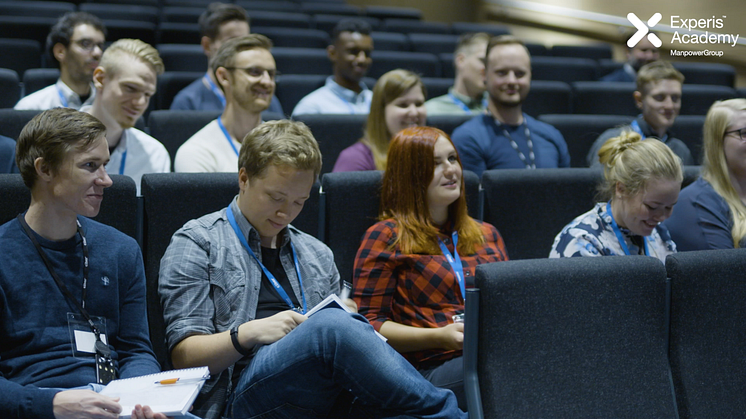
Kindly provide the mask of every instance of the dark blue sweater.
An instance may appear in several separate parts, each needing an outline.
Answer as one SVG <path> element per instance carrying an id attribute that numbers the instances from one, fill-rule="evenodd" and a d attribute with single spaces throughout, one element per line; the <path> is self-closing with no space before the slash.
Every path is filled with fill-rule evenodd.
<path id="1" fill-rule="evenodd" d="M 78 313 L 77 307 L 66 299 L 55 283 L 35 248 L 16 219 L 0 226 L 0 418 L 53 418 L 52 399 L 58 391 L 43 388 L 72 388 L 96 382 L 95 363 L 92 355 L 84 358 L 73 358 L 71 341 L 68 329 L 67 312 Z M 144 269 L 140 249 L 133 239 L 112 228 L 79 216 L 89 247 L 89 275 L 86 308 L 92 316 L 106 317 L 106 334 L 122 379 L 157 372 L 160 368 L 151 349 L 147 325 Z M 82 249 L 80 236 L 76 234 L 73 238 L 60 242 L 53 242 L 36 235 L 60 278 L 78 300 L 82 294 Z"/>

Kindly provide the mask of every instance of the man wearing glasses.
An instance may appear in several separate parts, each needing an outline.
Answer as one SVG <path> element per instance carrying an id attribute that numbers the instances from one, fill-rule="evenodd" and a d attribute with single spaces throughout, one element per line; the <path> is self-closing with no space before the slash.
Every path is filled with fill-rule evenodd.
<path id="1" fill-rule="evenodd" d="M 262 122 L 261 112 L 268 108 L 275 89 L 276 63 L 270 51 L 273 43 L 266 37 L 257 33 L 228 40 L 223 43 L 211 62 L 210 67 L 219 87 L 225 95 L 226 105 L 222 114 L 195 134 L 180 147 L 175 158 L 175 172 L 237 172 L 239 151 L 244 137 Z"/>
<path id="2" fill-rule="evenodd" d="M 103 52 L 106 30 L 102 22 L 95 16 L 85 12 L 71 12 L 62 16 L 52 28 L 47 38 L 46 49 L 50 59 L 60 67 L 60 77 L 56 83 L 22 98 L 13 108 L 23 110 L 44 110 L 59 107 L 68 107 L 78 110 L 83 106 L 92 105 L 96 92 L 92 82 L 93 73 L 98 65 Z"/>

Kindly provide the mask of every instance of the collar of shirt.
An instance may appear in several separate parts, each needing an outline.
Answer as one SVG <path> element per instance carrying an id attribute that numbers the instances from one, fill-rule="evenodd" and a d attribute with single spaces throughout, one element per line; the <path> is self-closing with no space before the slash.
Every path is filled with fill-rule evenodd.
<path id="1" fill-rule="evenodd" d="M 333 76 L 329 76 L 326 80 L 326 87 L 328 88 L 337 95 L 351 103 L 357 104 L 365 101 L 365 97 L 364 93 L 369 90 L 367 86 L 361 81 L 359 85 L 361 89 L 360 93 L 356 93 L 336 83 Z"/>
<path id="2" fill-rule="evenodd" d="M 625 63 L 623 66 L 624 71 L 630 76 L 631 76 L 633 80 L 635 80 L 637 76 L 636 72 L 632 66 L 628 63 Z"/>
<path id="3" fill-rule="evenodd" d="M 646 138 L 649 137 L 653 137 L 667 144 L 668 139 L 674 137 L 670 130 L 667 130 L 663 138 L 660 138 L 657 133 L 653 132 L 650 126 L 644 119 L 642 114 L 639 114 L 635 119 Z"/>
<path id="4" fill-rule="evenodd" d="M 252 250 L 256 251 L 260 245 L 260 237 L 258 232 L 248 221 L 241 211 L 238 205 L 238 194 L 231 203 L 229 207 L 233 212 L 233 214 L 241 232 L 247 238 L 247 242 L 252 246 Z M 290 240 L 287 226 L 278 234 L 281 236 L 278 242 L 278 249 L 283 247 L 289 244 Z M 258 247 L 254 249 L 254 244 Z"/>
<path id="5" fill-rule="evenodd" d="M 448 91 L 450 95 L 451 94 L 466 105 L 469 109 L 479 108 L 483 102 L 485 96 L 483 95 L 477 99 L 474 99 L 456 92 L 452 86 Z"/>
<path id="6" fill-rule="evenodd" d="M 95 96 L 95 86 L 91 81 L 90 86 L 90 94 L 85 104 L 81 102 L 80 96 L 76 93 L 69 87 L 59 78 L 55 84 L 55 85 L 58 90 L 64 97 L 68 103 L 68 107 L 79 109 L 84 105 L 90 105 L 92 102 L 92 100 Z"/>

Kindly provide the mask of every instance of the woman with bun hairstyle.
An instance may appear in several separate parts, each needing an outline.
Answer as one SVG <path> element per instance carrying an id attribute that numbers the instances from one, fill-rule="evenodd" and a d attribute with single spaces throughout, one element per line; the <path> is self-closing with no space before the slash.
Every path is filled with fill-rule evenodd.
<path id="1" fill-rule="evenodd" d="M 704 158 L 701 177 L 682 190 L 678 204 L 670 219 L 665 223 L 680 251 L 746 247 L 746 99 L 741 98 L 714 102 L 707 114 L 703 129 Z"/>
<path id="2" fill-rule="evenodd" d="M 370 110 L 367 120 L 363 138 L 341 152 L 334 165 L 333 172 L 376 170 L 385 170 L 389 145 L 391 138 L 402 129 L 412 126 L 423 126 L 426 122 L 426 110 L 424 106 L 426 95 L 425 87 L 418 75 L 408 70 L 397 69 L 388 72 L 381 77 L 374 86 Z"/>
<path id="3" fill-rule="evenodd" d="M 452 141 L 443 131 L 428 126 L 402 129 L 393 139 L 388 152 L 388 164 L 383 176 L 379 216 L 380 221 L 367 230 L 355 259 L 353 279 L 353 296 L 359 310 L 382 335 L 434 385 L 452 390 L 456 394 L 460 409 L 466 409 L 463 381 L 462 345 L 464 329 L 460 319 L 464 309 L 464 291 L 478 264 L 508 260 L 502 237 L 492 225 L 474 220 L 468 215 L 461 162 Z"/>
<path id="4" fill-rule="evenodd" d="M 589 256 L 628 255 L 644 255 L 655 257 L 664 262 L 667 255 L 677 252 L 666 228 L 660 225 L 670 214 L 677 201 L 683 178 L 681 160 L 661 141 L 642 141 L 640 135 L 632 131 L 623 131 L 620 136 L 609 139 L 599 151 L 600 162 L 604 167 L 604 181 L 599 189 L 599 195 L 604 201 L 599 203 L 590 211 L 577 217 L 556 236 L 549 258 Z"/>

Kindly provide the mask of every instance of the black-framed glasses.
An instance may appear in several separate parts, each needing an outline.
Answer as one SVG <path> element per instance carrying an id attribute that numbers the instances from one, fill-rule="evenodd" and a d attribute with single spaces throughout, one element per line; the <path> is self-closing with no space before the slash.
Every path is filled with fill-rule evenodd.
<path id="1" fill-rule="evenodd" d="M 724 135 L 727 135 L 731 133 L 738 133 L 740 136 L 740 138 L 742 141 L 746 141 L 746 127 L 735 130 L 725 132 Z"/>
<path id="2" fill-rule="evenodd" d="M 265 72 L 266 72 L 271 80 L 275 80 L 280 74 L 276 69 L 266 69 L 261 67 L 255 66 L 245 68 L 229 67 L 224 67 L 228 70 L 240 70 L 244 72 L 248 75 L 255 78 L 259 78 L 263 76 Z"/>
<path id="3" fill-rule="evenodd" d="M 85 38 L 80 40 L 72 41 L 76 44 L 82 49 L 88 52 L 92 51 L 95 47 L 98 47 L 102 52 L 104 49 L 104 42 L 98 43 L 90 39 Z"/>

